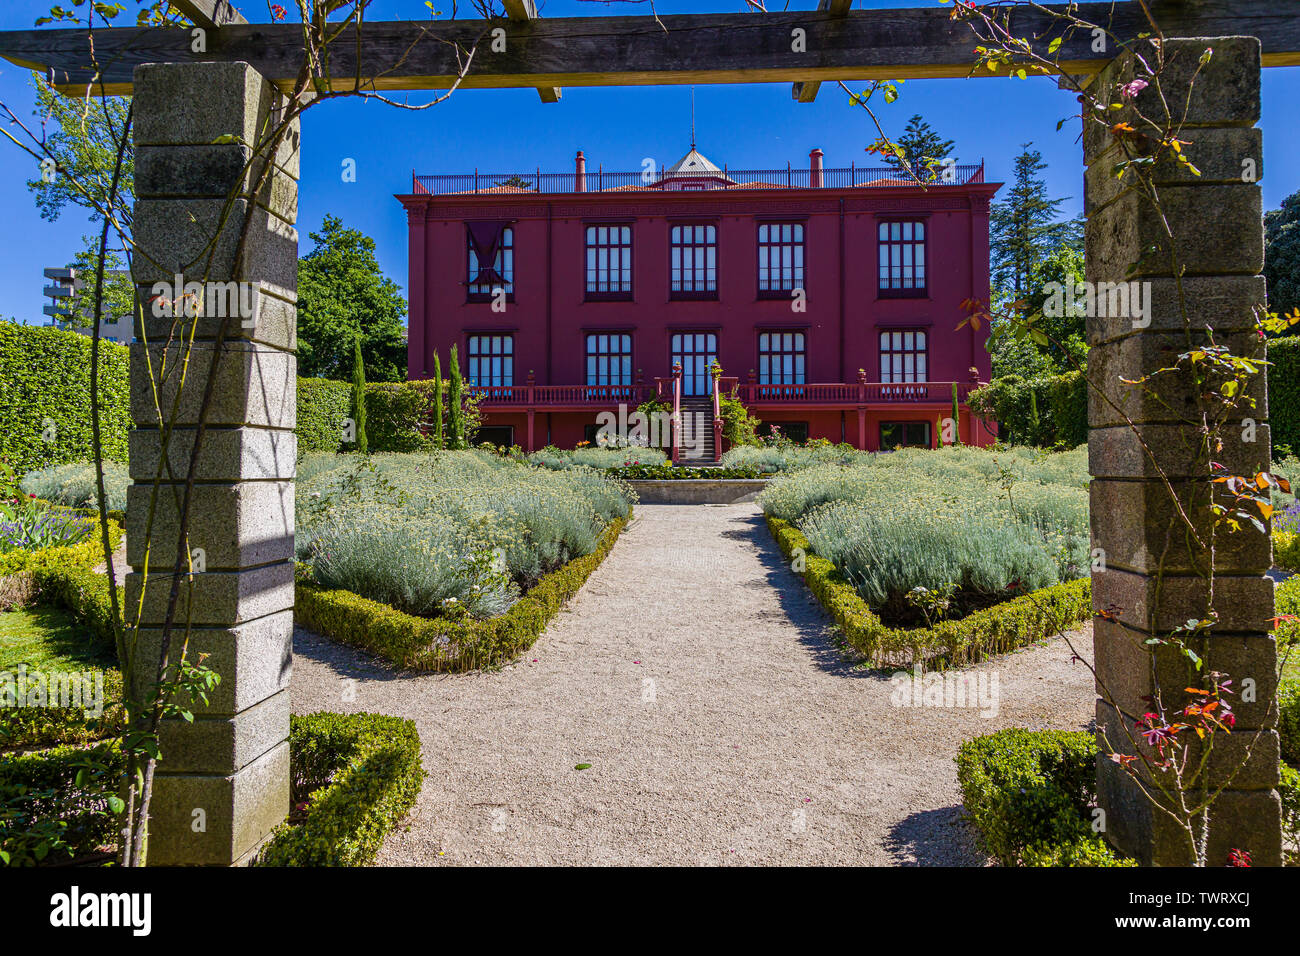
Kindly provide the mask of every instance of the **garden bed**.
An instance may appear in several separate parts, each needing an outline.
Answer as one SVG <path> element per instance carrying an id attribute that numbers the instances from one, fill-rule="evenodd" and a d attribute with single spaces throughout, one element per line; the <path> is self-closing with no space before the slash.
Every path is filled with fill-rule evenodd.
<path id="1" fill-rule="evenodd" d="M 418 617 L 344 590 L 322 588 L 301 575 L 296 585 L 295 622 L 317 633 L 366 650 L 400 666 L 425 671 L 457 671 L 502 664 L 532 646 L 554 616 L 577 592 L 608 554 L 627 522 L 618 518 L 605 529 L 596 550 L 542 577 L 537 584 L 500 616 L 485 620 Z"/>
<path id="2" fill-rule="evenodd" d="M 920 661 L 933 668 L 970 665 L 988 656 L 1028 646 L 1089 619 L 1092 613 L 1090 581 L 1086 578 L 1044 588 L 973 613 L 961 619 L 941 621 L 931 627 L 895 628 L 886 625 L 831 562 L 815 554 L 807 538 L 793 524 L 768 516 L 768 526 L 782 552 L 793 567 L 802 567 L 801 577 L 840 629 L 849 644 L 877 667 L 905 666 Z"/>

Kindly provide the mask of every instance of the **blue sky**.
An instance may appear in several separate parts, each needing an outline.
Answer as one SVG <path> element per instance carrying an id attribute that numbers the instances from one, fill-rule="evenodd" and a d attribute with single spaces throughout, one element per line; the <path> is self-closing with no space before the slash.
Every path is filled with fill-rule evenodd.
<path id="1" fill-rule="evenodd" d="M 382 268 L 405 289 L 407 273 L 406 215 L 392 195 L 410 190 L 411 172 L 571 170 L 574 153 L 582 148 L 592 169 L 638 170 L 644 156 L 670 163 L 686 151 L 690 140 L 690 87 L 567 88 L 559 104 L 543 104 L 532 90 L 465 91 L 426 111 L 414 112 L 349 99 L 325 104 L 306 113 L 299 226 L 306 252 L 309 234 L 330 213 L 375 238 Z M 890 134 L 900 133 L 912 113 L 921 113 L 943 136 L 955 140 L 959 163 L 986 161 L 989 180 L 1006 181 L 1020 144 L 1032 141 L 1049 165 L 1047 180 L 1054 195 L 1072 197 L 1064 208 L 1073 215 L 1082 209 L 1081 150 L 1074 121 L 1057 133 L 1055 124 L 1078 106 L 1049 79 L 906 81 L 899 101 L 878 111 Z M 813 146 L 824 149 L 826 166 L 873 165 L 864 148 L 877 137 L 866 115 L 829 84 L 813 105 L 793 103 L 788 84 L 696 87 L 698 148 L 717 163 L 737 168 L 773 168 L 804 165 Z M 35 162 L 6 140 L 0 140 L 0 216 L 6 240 L 0 267 L 0 316 L 42 323 L 42 268 L 67 262 L 93 227 L 74 209 L 53 224 L 41 220 L 25 183 L 35 172 Z M 1293 121 L 1300 94 L 1300 67 L 1265 70 L 1263 96 L 1265 208 L 1275 208 L 1300 186 L 1300 170 L 1289 159 L 1300 153 L 1300 127 Z M 22 117 L 31 114 L 33 99 L 28 72 L 0 60 L 0 99 Z M 544 16 L 624 14 L 649 9 L 639 4 L 541 0 Z M 54 0 L 6 0 L 0 7 L 0 30 L 30 28 Z M 372 19 L 426 19 L 429 13 L 422 0 L 375 0 Z M 742 0 L 656 0 L 660 13 L 740 11 Z M 936 0 L 857 0 L 856 8 L 927 6 Z M 258 0 L 237 3 L 255 20 L 267 19 Z M 342 182 L 342 163 L 356 160 L 357 182 Z M 816 0 L 791 0 L 790 8 L 814 8 Z"/>

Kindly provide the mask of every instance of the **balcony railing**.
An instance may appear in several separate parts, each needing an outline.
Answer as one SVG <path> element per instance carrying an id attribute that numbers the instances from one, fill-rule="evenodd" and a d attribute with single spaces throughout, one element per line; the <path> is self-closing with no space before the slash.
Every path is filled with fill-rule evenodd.
<path id="1" fill-rule="evenodd" d="M 751 170 L 723 170 L 721 176 L 605 171 L 599 168 L 580 174 L 575 171 L 556 173 L 540 171 L 507 173 L 480 172 L 413 176 L 412 193 L 429 195 L 534 193 L 555 194 L 652 190 L 673 191 L 688 182 L 696 189 L 714 190 L 840 188 L 877 188 L 916 185 L 916 181 L 902 171 L 889 167 L 851 167 L 816 170 L 788 166 L 783 169 Z M 918 172 L 927 187 L 959 186 L 984 183 L 984 164 L 961 165 Z"/>
<path id="2" fill-rule="evenodd" d="M 952 382 L 927 382 L 923 383 L 818 383 L 783 385 L 740 383 L 735 385 L 735 394 L 745 405 L 807 405 L 850 406 L 870 404 L 943 403 L 951 401 L 953 390 Z M 551 406 L 609 408 L 622 404 L 636 406 L 662 395 L 662 389 L 655 384 L 633 385 L 542 385 L 468 386 L 470 391 L 480 395 L 482 406 L 495 407 L 541 408 Z M 978 383 L 957 383 L 958 401 L 965 402 Z"/>

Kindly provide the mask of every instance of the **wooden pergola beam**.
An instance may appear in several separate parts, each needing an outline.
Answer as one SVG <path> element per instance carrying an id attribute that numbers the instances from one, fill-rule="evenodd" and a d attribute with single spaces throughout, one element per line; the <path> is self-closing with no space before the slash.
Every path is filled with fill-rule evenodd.
<path id="1" fill-rule="evenodd" d="M 331 46 L 328 88 L 390 90 L 447 89 L 456 82 L 467 50 L 480 44 L 460 88 L 502 88 L 743 83 L 965 77 L 976 62 L 970 26 L 949 19 L 949 7 L 855 11 L 840 17 L 825 11 L 537 19 L 499 54 L 490 51 L 491 20 L 367 22 L 360 42 L 350 27 Z M 228 24 L 208 38 L 205 52 L 194 53 L 187 30 L 127 27 L 94 31 L 93 46 L 84 29 L 39 29 L 0 33 L 0 55 L 18 65 L 51 74 L 54 84 L 65 91 L 82 93 L 90 83 L 111 94 L 130 94 L 134 67 L 149 62 L 245 61 L 284 90 L 290 89 L 303 60 L 300 25 L 282 24 Z M 1198 0 L 1194 3 L 1152 0 L 1166 36 L 1256 36 L 1262 40 L 1265 66 L 1300 65 L 1300 4 L 1283 10 L 1272 0 Z M 1123 38 L 1135 38 L 1151 29 L 1139 3 L 1080 3 L 1077 14 Z M 1120 52 L 1113 41 L 1099 53 L 1090 34 L 1079 31 L 1065 37 L 1055 60 L 1061 73 L 1095 74 Z M 1013 14 L 1013 30 L 1046 46 L 1054 22 L 1046 15 L 1024 7 Z M 793 53 L 791 39 L 796 28 L 806 31 L 806 53 Z"/>
<path id="2" fill-rule="evenodd" d="M 502 0 L 506 14 L 511 20 L 520 21 L 533 21 L 539 19 L 534 0 Z M 562 93 L 561 89 L 554 87 L 538 87 L 538 93 L 542 103 L 556 103 L 560 100 Z"/>
<path id="3" fill-rule="evenodd" d="M 170 5 L 193 22 L 196 26 L 207 28 L 218 28 L 234 24 L 247 24 L 248 22 L 232 5 L 230 0 L 169 0 Z"/>
<path id="4" fill-rule="evenodd" d="M 810 81 L 808 82 L 795 82 L 792 86 L 792 98 L 798 102 L 807 103 L 814 102 L 821 86 L 821 81 Z M 819 0 L 818 11 L 829 12 L 832 16 L 843 17 L 850 12 L 853 0 Z"/>

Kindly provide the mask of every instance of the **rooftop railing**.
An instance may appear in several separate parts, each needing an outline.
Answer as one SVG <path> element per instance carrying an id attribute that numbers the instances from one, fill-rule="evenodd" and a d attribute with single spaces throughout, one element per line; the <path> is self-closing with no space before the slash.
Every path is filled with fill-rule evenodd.
<path id="1" fill-rule="evenodd" d="M 576 172 L 554 173 L 541 171 L 506 173 L 480 172 L 431 175 L 413 175 L 412 193 L 431 195 L 536 193 L 545 194 L 603 193 L 625 191 L 644 191 L 842 188 L 917 186 L 917 182 L 905 171 L 890 167 L 827 168 L 820 170 L 788 166 L 783 169 L 751 170 L 733 170 L 725 168 L 718 174 L 669 174 L 657 171 L 613 172 L 597 168 L 581 174 Z M 960 186 L 985 182 L 983 162 L 977 165 L 942 166 L 920 172 L 919 177 L 926 187 Z"/>

